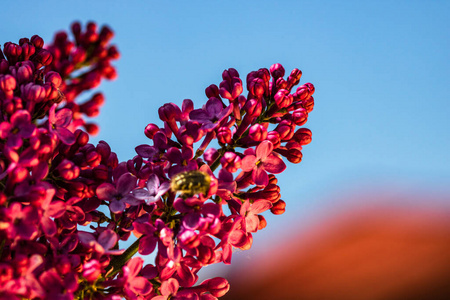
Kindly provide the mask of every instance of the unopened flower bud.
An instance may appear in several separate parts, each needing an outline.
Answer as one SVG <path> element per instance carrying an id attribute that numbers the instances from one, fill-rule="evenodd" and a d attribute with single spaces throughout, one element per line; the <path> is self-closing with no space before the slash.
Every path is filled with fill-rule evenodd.
<path id="1" fill-rule="evenodd" d="M 223 278 L 217 277 L 209 279 L 208 279 L 204 281 L 201 285 L 205 285 L 207 290 L 215 297 L 221 297 L 226 294 L 229 290 L 230 286 L 227 280 Z"/>
<path id="2" fill-rule="evenodd" d="M 304 100 L 308 98 L 312 95 L 314 94 L 315 89 L 313 85 L 314 84 L 308 83 L 305 84 L 297 88 L 296 93 L 296 100 Z"/>
<path id="3" fill-rule="evenodd" d="M 239 74 L 237 70 L 233 68 L 229 68 L 228 70 L 224 70 L 222 74 L 222 76 L 223 80 L 230 81 L 235 77 L 238 77 L 239 79 Z"/>
<path id="4" fill-rule="evenodd" d="M 114 36 L 114 32 L 107 26 L 103 26 L 100 31 L 99 39 L 99 43 L 102 45 L 106 45 Z"/>
<path id="5" fill-rule="evenodd" d="M 247 101 L 244 107 L 244 109 L 250 117 L 256 117 L 260 115 L 262 111 L 262 107 L 261 102 L 256 99 L 251 99 Z"/>
<path id="6" fill-rule="evenodd" d="M 89 135 L 85 132 L 79 129 L 77 129 L 74 133 L 76 141 L 76 144 L 80 147 L 82 147 L 88 143 L 89 139 Z"/>
<path id="7" fill-rule="evenodd" d="M 22 47 L 14 43 L 8 42 L 4 44 L 4 47 L 3 52 L 10 64 L 15 64 L 19 59 L 19 57 L 22 53 Z"/>
<path id="8" fill-rule="evenodd" d="M 260 215 L 258 215 L 259 220 L 258 229 L 258 230 L 262 230 L 263 229 L 267 226 L 267 222 L 264 216 Z"/>
<path id="9" fill-rule="evenodd" d="M 22 59 L 25 61 L 29 59 L 35 52 L 35 47 L 30 43 L 23 43 L 25 44 L 21 45 L 22 51 Z"/>
<path id="10" fill-rule="evenodd" d="M 276 215 L 280 215 L 284 213 L 285 212 L 286 204 L 283 200 L 280 200 L 273 204 L 273 205 L 270 209 L 273 214 Z"/>
<path id="11" fill-rule="evenodd" d="M 33 35 L 30 40 L 32 44 L 33 44 L 37 51 L 38 50 L 44 47 L 44 41 L 41 37 L 37 35 Z"/>
<path id="12" fill-rule="evenodd" d="M 154 136 L 156 132 L 158 132 L 160 130 L 158 126 L 152 123 L 149 123 L 145 128 L 144 133 L 149 139 L 153 139 Z"/>
<path id="13" fill-rule="evenodd" d="M 290 142 L 286 143 L 287 154 L 285 155 L 289 162 L 296 164 L 301 162 L 302 158 L 302 151 L 301 153 L 302 148 L 301 145 L 296 142 Z"/>
<path id="14" fill-rule="evenodd" d="M 209 164 L 207 165 L 213 165 L 211 164 L 215 162 L 214 161 L 219 157 L 219 155 L 218 151 L 214 148 L 210 148 L 206 150 L 203 155 L 204 160 Z"/>
<path id="15" fill-rule="evenodd" d="M 295 133 L 293 137 L 294 140 L 301 145 L 306 145 L 310 143 L 312 139 L 312 131 L 306 128 L 299 128 Z"/>
<path id="16" fill-rule="evenodd" d="M 267 130 L 263 125 L 259 124 L 253 124 L 249 129 L 249 134 L 248 136 L 254 141 L 262 141 L 266 139 L 267 135 Z"/>
<path id="17" fill-rule="evenodd" d="M 112 59 L 110 60 L 115 60 L 120 58 L 120 54 L 116 46 L 110 46 L 107 51 L 108 58 Z"/>
<path id="18" fill-rule="evenodd" d="M 233 173 L 240 169 L 241 165 L 241 159 L 236 153 L 232 152 L 226 152 L 220 160 L 221 163 L 223 168 L 232 173 Z"/>
<path id="19" fill-rule="evenodd" d="M 276 79 L 277 79 L 284 76 L 285 74 L 285 70 L 283 66 L 281 64 L 277 63 L 275 64 L 273 64 L 270 68 L 270 72 L 273 78 Z"/>
<path id="20" fill-rule="evenodd" d="M 232 139 L 232 133 L 229 127 L 220 127 L 218 130 L 217 134 L 217 138 L 219 142 L 223 144 L 227 144 L 231 143 Z"/>
<path id="21" fill-rule="evenodd" d="M 0 74 L 4 74 L 8 71 L 9 67 L 9 64 L 7 60 L 5 59 L 0 59 Z M 0 51 L 0 57 L 2 56 L 1 53 L 1 48 Z"/>
<path id="22" fill-rule="evenodd" d="M 178 116 L 181 114 L 181 110 L 180 109 L 176 104 L 172 103 L 167 103 L 158 109 L 158 113 L 161 120 L 164 121 L 169 122 L 167 121 L 175 120 L 177 116 Z"/>
<path id="23" fill-rule="evenodd" d="M 288 84 L 288 88 L 289 90 L 294 86 L 298 84 L 302 75 L 302 74 L 301 70 L 297 69 L 294 69 L 289 76 L 287 80 Z"/>
<path id="24" fill-rule="evenodd" d="M 206 88 L 205 91 L 206 96 L 209 98 L 213 97 L 218 98 L 220 97 L 219 93 L 219 89 L 216 84 L 212 84 Z"/>
<path id="25" fill-rule="evenodd" d="M 254 78 L 250 83 L 248 87 L 249 92 L 259 99 L 264 95 L 265 91 L 265 84 L 263 80 L 259 78 Z"/>
<path id="26" fill-rule="evenodd" d="M 65 159 L 58 165 L 56 169 L 58 173 L 63 179 L 68 180 L 72 180 L 78 177 L 79 177 L 80 172 L 80 168 L 73 163 L 72 161 Z"/>
<path id="27" fill-rule="evenodd" d="M 287 140 L 291 139 L 294 133 L 295 128 L 295 124 L 290 120 L 282 120 L 275 129 L 280 135 L 280 138 L 283 142 L 283 140 Z"/>
<path id="28" fill-rule="evenodd" d="M 28 63 L 23 63 L 19 62 L 18 64 L 21 64 L 17 69 L 15 76 L 17 80 L 18 83 L 21 84 L 27 82 L 31 82 L 29 81 L 33 80 L 34 70 L 34 65 L 30 62 L 28 60 Z"/>
<path id="29" fill-rule="evenodd" d="M 277 104 L 278 108 L 284 108 L 292 104 L 293 100 L 293 99 L 292 95 L 290 95 L 288 90 L 282 89 L 278 91 L 274 96 L 275 103 Z"/>
<path id="30" fill-rule="evenodd" d="M 37 69 L 38 69 L 43 66 L 46 66 L 51 64 L 53 58 L 51 53 L 47 50 L 43 49 L 40 49 L 39 52 L 37 52 L 33 59 L 35 63 Z"/>
<path id="31" fill-rule="evenodd" d="M 42 101 L 46 98 L 47 94 L 47 93 L 46 89 L 42 86 L 38 84 L 33 84 L 35 83 L 31 82 L 23 86 L 21 86 L 21 89 L 22 95 L 25 100 L 32 101 L 38 103 Z"/>
<path id="32" fill-rule="evenodd" d="M 53 71 L 49 71 L 45 76 L 45 81 L 46 83 L 50 82 L 53 83 L 56 88 L 58 88 L 60 87 L 62 83 L 62 79 L 59 73 Z"/>
<path id="33" fill-rule="evenodd" d="M 85 154 L 86 160 L 86 161 L 91 167 L 95 167 L 99 165 L 102 159 L 102 157 L 98 152 L 93 150 L 94 151 L 90 151 Z"/>
<path id="34" fill-rule="evenodd" d="M 309 113 L 313 110 L 314 106 L 314 98 L 315 97 L 311 96 L 309 98 L 302 101 L 302 105 L 306 110 Z"/>
<path id="35" fill-rule="evenodd" d="M 274 149 L 279 148 L 281 144 L 281 139 L 280 134 L 276 131 L 270 131 L 272 132 L 268 132 L 267 139 L 268 140 L 272 142 Z"/>
<path id="36" fill-rule="evenodd" d="M 5 94 L 9 99 L 13 97 L 13 92 L 17 85 L 16 79 L 12 76 L 8 74 L 9 75 L 0 75 L 0 88 Z"/>
<path id="37" fill-rule="evenodd" d="M 305 109 L 301 108 L 299 108 L 292 112 L 292 120 L 297 126 L 301 126 L 305 124 L 307 121 L 308 117 L 308 113 Z"/>

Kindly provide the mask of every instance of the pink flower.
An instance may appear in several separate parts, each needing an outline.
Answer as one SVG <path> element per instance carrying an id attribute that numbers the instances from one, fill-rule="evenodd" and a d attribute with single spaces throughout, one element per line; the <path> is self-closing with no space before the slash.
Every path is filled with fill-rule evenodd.
<path id="1" fill-rule="evenodd" d="M 271 173 L 276 174 L 283 172 L 286 168 L 285 164 L 281 158 L 272 152 L 273 148 L 272 142 L 266 140 L 260 143 L 257 147 L 255 152 L 252 148 L 248 149 L 243 153 L 247 155 L 242 159 L 242 170 L 245 172 L 252 172 L 252 178 L 256 185 L 265 186 L 269 183 L 269 178 L 267 172 Z"/>
<path id="2" fill-rule="evenodd" d="M 258 214 L 259 214 L 271 208 L 273 204 L 267 200 L 257 200 L 251 205 L 249 199 L 242 204 L 240 211 L 240 214 L 245 217 L 245 228 L 247 232 L 256 232 L 258 228 L 259 222 Z"/>
<path id="3" fill-rule="evenodd" d="M 153 290 L 152 286 L 148 280 L 142 276 L 138 276 L 142 269 L 143 263 L 143 259 L 139 257 L 131 258 L 128 263 L 123 268 L 123 277 L 119 279 L 119 281 L 123 280 L 124 288 L 124 293 L 131 299 L 136 299 L 136 296 L 140 295 L 143 296 L 150 294 Z"/>

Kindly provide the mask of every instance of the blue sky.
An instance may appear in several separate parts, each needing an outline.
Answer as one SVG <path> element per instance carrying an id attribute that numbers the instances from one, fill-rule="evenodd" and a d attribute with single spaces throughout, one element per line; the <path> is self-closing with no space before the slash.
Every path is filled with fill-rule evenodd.
<path id="1" fill-rule="evenodd" d="M 2 3 L 0 34 L 3 43 L 38 34 L 49 42 L 55 31 L 69 28 L 71 21 L 78 20 L 85 23 L 90 20 L 109 25 L 116 33 L 114 40 L 122 55 L 117 64 L 119 79 L 103 84 L 101 89 L 106 96 L 106 103 L 98 120 L 102 131 L 93 141 L 106 140 L 122 160 L 133 158 L 135 146 L 148 142 L 142 131 L 149 122 L 158 123 L 157 108 L 167 102 L 181 103 L 184 98 L 192 98 L 197 108 L 205 103 L 204 89 L 211 83 L 220 84 L 222 70 L 232 67 L 237 69 L 243 79 L 248 72 L 277 63 L 283 64 L 289 73 L 294 67 L 303 70 L 302 83 L 311 82 L 316 86 L 316 104 L 307 124 L 313 133 L 313 142 L 304 148 L 301 165 L 288 165 L 288 171 L 279 176 L 283 199 L 287 202 L 288 209 L 284 217 L 269 216 L 268 233 L 256 234 L 255 240 L 268 238 L 292 220 L 309 217 L 324 207 L 340 207 L 339 200 L 352 191 L 397 189 L 412 192 L 450 194 L 450 82 L 448 74 L 450 67 L 450 1 L 326 1 L 247 1 L 12 1 Z"/>

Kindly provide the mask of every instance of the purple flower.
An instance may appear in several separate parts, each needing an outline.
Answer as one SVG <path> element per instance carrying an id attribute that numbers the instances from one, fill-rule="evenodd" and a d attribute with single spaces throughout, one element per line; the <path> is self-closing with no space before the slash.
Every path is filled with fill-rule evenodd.
<path id="1" fill-rule="evenodd" d="M 141 199 L 135 197 L 131 192 L 136 186 L 137 178 L 130 173 L 125 173 L 119 177 L 115 186 L 109 183 L 103 183 L 99 186 L 98 186 L 96 191 L 98 198 L 102 200 L 106 200 L 110 201 L 109 209 L 114 213 L 118 213 L 122 211 L 126 208 L 126 203 L 132 206 L 136 206 L 142 203 Z"/>
<path id="2" fill-rule="evenodd" d="M 273 148 L 273 144 L 267 140 L 260 143 L 256 149 L 256 153 L 252 148 L 248 149 L 243 153 L 246 155 L 242 160 L 242 170 L 245 172 L 252 172 L 252 178 L 256 185 L 265 186 L 269 183 L 268 172 L 275 174 L 281 173 L 286 169 L 286 165 L 281 158 L 272 152 Z"/>
<path id="3" fill-rule="evenodd" d="M 70 123 L 72 119 L 72 110 L 65 108 L 61 110 L 56 113 L 57 104 L 54 104 L 51 108 L 49 112 L 49 130 L 57 135 L 58 137 L 64 144 L 71 145 L 75 143 L 75 137 L 73 133 L 66 128 Z"/>
<path id="4" fill-rule="evenodd" d="M 81 243 L 90 249 L 92 249 L 101 256 L 104 254 L 114 255 L 118 255 L 122 254 L 125 250 L 111 250 L 116 244 L 118 240 L 117 234 L 113 230 L 107 229 L 101 232 L 96 239 L 93 233 L 82 231 L 78 231 L 78 237 Z"/>
<path id="5" fill-rule="evenodd" d="M 156 174 L 153 174 L 148 178 L 147 183 L 147 190 L 143 189 L 137 189 L 132 191 L 132 195 L 136 198 L 142 200 L 146 200 L 148 204 L 155 202 L 160 199 L 160 197 L 164 195 L 170 188 L 170 183 L 171 182 L 167 181 L 161 184 L 159 178 Z"/>
<path id="6" fill-rule="evenodd" d="M 189 115 L 191 120 L 200 122 L 202 124 L 202 128 L 208 132 L 216 128 L 225 118 L 229 116 L 232 111 L 233 107 L 231 106 L 224 108 L 222 101 L 217 98 L 213 97 L 207 101 L 206 105 L 204 105 L 202 109 L 198 109 L 191 111 Z"/>

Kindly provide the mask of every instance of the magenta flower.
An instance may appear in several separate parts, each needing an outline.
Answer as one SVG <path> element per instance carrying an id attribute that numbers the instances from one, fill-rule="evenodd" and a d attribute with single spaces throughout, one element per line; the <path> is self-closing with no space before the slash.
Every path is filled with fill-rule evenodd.
<path id="1" fill-rule="evenodd" d="M 170 252 L 171 255 L 173 251 L 173 240 L 172 242 L 173 233 L 171 229 L 166 226 L 162 220 L 157 219 L 154 226 L 149 222 L 139 222 L 137 221 L 133 223 L 134 230 L 138 235 L 142 235 L 139 242 L 139 254 L 146 255 L 152 253 L 158 244 L 158 252 L 166 258 Z"/>
<path id="2" fill-rule="evenodd" d="M 31 240 L 35 239 L 38 235 L 39 231 L 39 220 L 38 213 L 37 209 L 31 206 L 22 207 L 21 203 L 14 202 L 7 208 L 3 208 L 0 212 L 0 232 L 5 230 L 8 238 L 12 240 Z"/>
<path id="3" fill-rule="evenodd" d="M 252 178 L 256 185 L 265 186 L 269 183 L 269 178 L 267 172 L 275 174 L 281 173 L 286 169 L 286 165 L 280 157 L 272 152 L 273 148 L 273 144 L 267 140 L 260 143 L 257 147 L 255 152 L 252 148 L 248 149 L 243 153 L 247 155 L 242 159 L 242 170 L 245 172 L 252 172 Z"/>
<path id="4" fill-rule="evenodd" d="M 11 117 L 10 122 L 5 121 L 0 124 L 0 138 L 8 140 L 6 146 L 16 149 L 21 147 L 23 139 L 32 137 L 36 130 L 36 126 L 31 123 L 31 117 L 28 111 L 24 110 L 19 110 L 14 113 Z"/>
<path id="5" fill-rule="evenodd" d="M 128 263 L 123 268 L 123 277 L 119 279 L 123 280 L 125 294 L 132 299 L 138 299 L 137 296 L 143 296 L 147 295 L 151 293 L 153 288 L 149 281 L 145 278 L 141 276 L 138 276 L 142 269 L 143 263 L 143 259 L 139 257 L 131 258 Z"/>
<path id="6" fill-rule="evenodd" d="M 130 173 L 125 173 L 119 177 L 115 186 L 109 183 L 103 183 L 97 188 L 96 192 L 99 199 L 104 200 L 109 200 L 110 202 L 109 209 L 114 213 L 118 213 L 122 211 L 126 208 L 126 204 L 134 206 L 142 203 L 141 199 L 137 198 L 132 194 L 130 193 L 136 186 L 137 178 Z"/>
<path id="7" fill-rule="evenodd" d="M 177 280 L 173 278 L 169 278 L 168 280 L 162 282 L 160 289 L 160 291 L 161 295 L 152 298 L 152 300 L 165 300 L 169 299 L 170 296 L 174 296 L 176 295 L 179 288 L 179 284 Z"/>
<path id="8" fill-rule="evenodd" d="M 72 111 L 69 109 L 62 109 L 56 113 L 57 104 L 54 104 L 51 108 L 49 112 L 49 127 L 50 131 L 56 134 L 61 141 L 65 144 L 70 145 L 74 144 L 75 140 L 75 136 L 71 131 L 66 128 L 70 123 L 72 119 Z"/>

